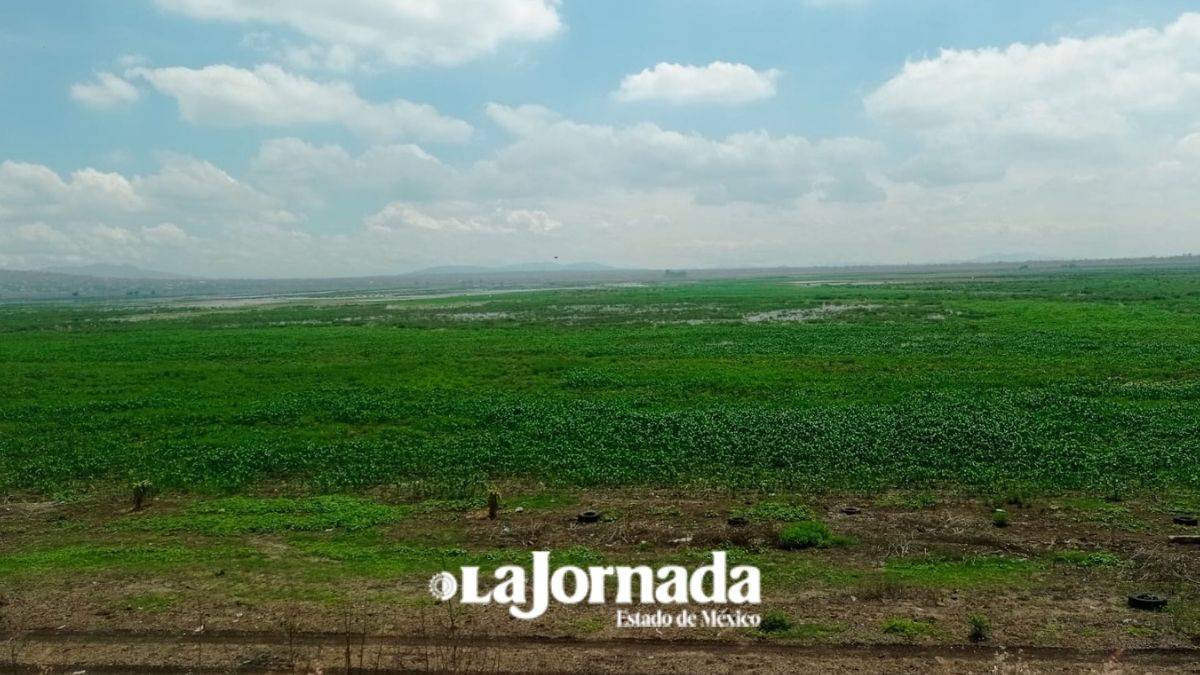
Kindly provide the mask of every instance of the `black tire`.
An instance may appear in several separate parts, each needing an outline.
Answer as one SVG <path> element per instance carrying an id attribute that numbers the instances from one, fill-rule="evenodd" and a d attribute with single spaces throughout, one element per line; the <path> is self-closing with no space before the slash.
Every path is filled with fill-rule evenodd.
<path id="1" fill-rule="evenodd" d="M 846 506 L 841 510 L 843 514 L 850 515 L 855 515 L 861 513 L 861 509 L 857 507 L 853 506 Z"/>
<path id="2" fill-rule="evenodd" d="M 1173 522 L 1178 525 L 1193 527 L 1197 526 L 1199 521 L 1197 517 L 1193 515 L 1178 515 L 1173 518 Z"/>
<path id="3" fill-rule="evenodd" d="M 728 518 L 727 523 L 729 526 L 739 528 L 747 526 L 749 522 L 747 518 L 740 516 L 735 516 Z"/>
<path id="4" fill-rule="evenodd" d="M 1133 595 L 1128 596 L 1128 605 L 1133 608 L 1138 609 L 1155 611 L 1163 609 L 1167 603 L 1166 597 L 1145 593 Z"/>
<path id="5" fill-rule="evenodd" d="M 587 510 L 578 514 L 577 519 L 578 523 L 598 523 L 601 518 L 600 512 L 593 510 Z"/>

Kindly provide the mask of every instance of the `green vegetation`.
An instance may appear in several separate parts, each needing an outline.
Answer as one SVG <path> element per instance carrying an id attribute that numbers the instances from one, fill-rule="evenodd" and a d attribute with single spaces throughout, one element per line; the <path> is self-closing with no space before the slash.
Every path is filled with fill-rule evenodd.
<path id="1" fill-rule="evenodd" d="M 811 511 L 803 505 L 777 501 L 764 501 L 756 504 L 749 508 L 734 514 L 745 518 L 750 521 L 763 522 L 778 522 L 801 521 L 806 520 L 812 517 Z"/>
<path id="2" fill-rule="evenodd" d="M 165 611 L 171 608 L 176 603 L 177 599 L 174 595 L 160 593 L 146 593 L 128 596 L 122 604 L 122 607 L 129 610 L 150 613 L 157 613 Z"/>
<path id="3" fill-rule="evenodd" d="M 1200 465 L 1192 460 L 1200 425 L 1200 273 L 1194 268 L 1080 269 L 1012 271 L 958 281 L 914 274 L 903 283 L 803 284 L 791 279 L 705 281 L 402 301 L 314 302 L 218 309 L 103 303 L 0 306 L 0 492 L 35 491 L 52 495 L 145 481 L 164 496 L 174 491 L 225 492 L 269 488 L 312 493 L 346 492 L 387 484 L 424 498 L 484 495 L 488 485 L 509 479 L 542 482 L 547 488 L 646 485 L 707 485 L 778 490 L 970 488 L 993 492 L 1014 485 L 1037 491 L 1193 490 L 1200 487 Z"/>
<path id="4" fill-rule="evenodd" d="M 968 618 L 968 623 L 969 627 L 968 638 L 971 642 L 980 642 L 985 641 L 990 637 L 991 631 L 991 624 L 987 617 L 978 613 L 973 613 Z"/>
<path id="5" fill-rule="evenodd" d="M 1119 567 L 1127 564 L 1127 562 L 1113 553 L 1102 551 L 1061 550 L 1053 553 L 1049 556 L 1051 561 L 1055 563 L 1087 568 L 1106 568 Z"/>
<path id="6" fill-rule="evenodd" d="M 185 513 L 177 515 L 152 515 L 132 516 L 118 526 L 126 528 L 162 532 L 193 532 L 212 535 L 220 535 L 292 531 L 359 530 L 397 521 L 402 517 L 403 509 L 346 496 L 323 496 L 310 498 L 265 498 L 231 497 L 198 502 L 189 507 Z"/>
<path id="7" fill-rule="evenodd" d="M 843 632 L 846 628 L 841 625 L 816 622 L 796 623 L 788 613 L 778 610 L 771 610 L 764 613 L 757 631 L 761 635 L 766 637 L 796 640 L 819 640 Z"/>
<path id="8" fill-rule="evenodd" d="M 1066 501 L 1065 505 L 1072 516 L 1081 521 L 1100 523 L 1117 529 L 1136 530 L 1144 529 L 1144 524 L 1137 519 L 1126 506 L 1109 500 L 1092 497 L 1076 497 Z"/>
<path id="9" fill-rule="evenodd" d="M 936 627 L 929 620 L 915 620 L 901 617 L 888 619 L 883 622 L 882 630 L 885 634 L 898 636 L 908 640 L 912 640 L 926 636 L 934 635 L 938 632 Z"/>
<path id="10" fill-rule="evenodd" d="M 838 541 L 827 525 L 819 521 L 810 520 L 785 525 L 781 530 L 778 536 L 778 544 L 780 548 L 792 550 L 798 549 L 826 547 Z"/>
<path id="11" fill-rule="evenodd" d="M 1016 585 L 1030 580 L 1031 573 L 1037 569 L 1036 563 L 1023 559 L 998 556 L 969 556 L 957 558 L 930 555 L 907 558 L 895 558 L 886 560 L 884 574 L 888 580 L 922 586 L 964 588 L 1005 585 Z"/>
<path id="12" fill-rule="evenodd" d="M 769 610 L 762 615 L 758 630 L 765 634 L 783 633 L 789 630 L 793 627 L 793 623 L 790 617 L 787 613 L 780 610 Z"/>

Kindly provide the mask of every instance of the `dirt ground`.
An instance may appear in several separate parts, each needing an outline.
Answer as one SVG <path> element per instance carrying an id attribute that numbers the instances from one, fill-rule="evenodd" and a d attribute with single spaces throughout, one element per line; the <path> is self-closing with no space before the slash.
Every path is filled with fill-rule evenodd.
<path id="1" fill-rule="evenodd" d="M 829 495 L 803 498 L 804 506 L 839 536 L 836 544 L 802 551 L 782 551 L 773 545 L 780 524 L 766 517 L 731 527 L 729 515 L 794 498 L 769 494 L 749 499 L 671 491 L 582 493 L 518 511 L 504 507 L 493 521 L 479 508 L 422 510 L 363 539 L 337 539 L 339 533 L 256 532 L 218 537 L 180 531 L 162 535 L 129 534 L 127 509 L 102 502 L 10 502 L 0 508 L 0 670 L 52 672 L 356 672 L 421 670 L 447 672 L 797 672 L 1200 672 L 1200 546 L 1169 543 L 1168 536 L 1197 532 L 1172 522 L 1170 510 L 1153 498 L 1115 502 L 1061 495 L 1001 504 L 1008 515 L 1007 527 L 994 526 L 994 499 L 953 494 Z M 703 561 L 708 551 L 723 550 L 763 570 L 763 604 L 756 610 L 782 612 L 792 627 L 774 634 L 745 629 L 632 629 L 615 627 L 613 607 L 554 607 L 538 621 L 515 621 L 500 607 L 469 607 L 432 601 L 427 592 L 428 570 L 443 564 L 436 559 L 377 570 L 351 554 L 331 559 L 312 543 L 384 551 L 451 547 L 482 555 L 577 550 L 619 562 Z M 127 568 L 91 559 L 60 568 L 50 556 L 35 569 L 4 568 L 5 557 L 76 542 L 105 547 L 182 545 L 197 551 L 196 562 Z M 1167 611 L 1149 612 L 1128 608 L 1126 597 L 1140 591 L 1168 596 Z M 190 499 L 159 499 L 146 511 L 156 516 L 183 513 Z M 968 639 L 971 616 L 986 616 L 988 631 L 982 640 Z M 579 524 L 574 517 L 585 507 L 606 514 L 599 524 Z"/>

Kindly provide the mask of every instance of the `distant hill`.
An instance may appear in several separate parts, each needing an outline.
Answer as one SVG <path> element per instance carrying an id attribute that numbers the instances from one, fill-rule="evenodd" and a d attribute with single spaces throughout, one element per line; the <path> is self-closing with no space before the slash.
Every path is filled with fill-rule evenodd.
<path id="1" fill-rule="evenodd" d="M 425 268 L 409 273 L 411 275 L 468 274 L 479 274 L 513 272 L 587 271 L 604 271 L 617 269 L 607 265 L 591 262 L 570 263 L 542 262 L 533 262 L 499 266 L 480 266 L 460 265 L 440 266 Z"/>
<path id="2" fill-rule="evenodd" d="M 967 262 L 973 263 L 1006 263 L 1039 262 L 1057 260 L 1057 258 L 1030 253 L 1025 253 L 1018 252 L 1014 253 L 997 253 L 989 254 L 972 259 Z"/>
<path id="3" fill-rule="evenodd" d="M 60 274 L 64 274 L 116 279 L 186 279 L 191 277 L 153 270 L 149 270 L 126 264 L 109 264 L 97 263 L 85 265 L 48 267 L 40 271 Z"/>

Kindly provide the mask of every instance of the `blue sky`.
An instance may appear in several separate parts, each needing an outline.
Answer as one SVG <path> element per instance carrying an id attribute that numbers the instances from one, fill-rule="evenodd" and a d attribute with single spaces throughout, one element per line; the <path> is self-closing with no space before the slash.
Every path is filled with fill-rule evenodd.
<path id="1" fill-rule="evenodd" d="M 7 1 L 0 12 L 0 267 L 27 268 L 98 262 L 133 264 L 195 274 L 251 276 L 377 274 L 451 263 L 498 264 L 558 258 L 655 267 L 942 261 L 1012 253 L 1081 257 L 1184 253 L 1200 247 L 1194 193 L 1200 173 L 1200 18 L 1183 2 L 880 0 L 671 1 L 421 0 L 117 0 Z"/>

